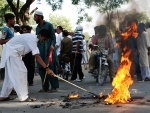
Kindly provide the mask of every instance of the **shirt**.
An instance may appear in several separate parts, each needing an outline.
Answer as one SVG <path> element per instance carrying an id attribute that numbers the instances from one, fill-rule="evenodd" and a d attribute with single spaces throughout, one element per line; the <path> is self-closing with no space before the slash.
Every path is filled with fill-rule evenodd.
<path id="1" fill-rule="evenodd" d="M 6 27 L 2 28 L 2 37 L 0 38 L 5 39 L 9 39 L 13 37 L 14 37 L 14 29 L 11 27 L 10 29 L 8 26 L 4 26 Z"/>
<path id="2" fill-rule="evenodd" d="M 57 55 L 59 55 L 60 54 L 61 42 L 63 39 L 62 32 L 58 34 L 56 40 L 56 46 L 59 46 L 56 51 L 57 51 Z"/>
<path id="3" fill-rule="evenodd" d="M 62 39 L 64 40 L 61 41 L 61 49 L 60 54 L 62 55 L 67 54 L 65 55 L 70 56 L 72 52 L 72 40 L 70 38 L 66 37 Z"/>
<path id="4" fill-rule="evenodd" d="M 27 34 L 23 34 L 15 36 L 15 37 L 8 42 L 7 43 L 5 46 L 10 46 L 12 49 L 14 51 L 21 55 L 24 55 L 30 52 L 31 51 L 32 51 L 32 55 L 39 54 L 39 51 L 37 45 L 38 39 L 36 35 L 29 33 L 25 33 Z"/>
<path id="5" fill-rule="evenodd" d="M 55 46 L 56 40 L 54 29 L 52 24 L 48 22 L 44 21 L 43 25 L 42 26 L 38 25 L 36 28 L 36 35 L 38 35 L 40 31 L 40 30 L 45 29 L 49 30 L 49 32 L 51 36 L 49 40 L 47 40 L 52 42 L 50 43 L 54 46 Z M 40 46 L 40 45 L 39 44 L 39 46 Z"/>
<path id="6" fill-rule="evenodd" d="M 30 52 L 31 50 L 32 54 L 32 55 L 39 54 L 39 50 L 37 46 L 38 39 L 36 35 L 28 33 L 24 34 L 23 34 L 16 36 L 9 41 L 8 41 L 4 47 L 2 52 L 2 56 L 0 68 L 6 67 L 5 66 L 5 64 L 7 60 L 10 56 L 17 57 L 22 56 L 20 55 L 24 55 Z"/>
<path id="7" fill-rule="evenodd" d="M 83 36 L 80 32 L 76 31 L 78 32 L 75 32 L 74 36 L 72 38 L 73 47 L 72 48 L 72 53 L 75 53 L 77 49 L 77 45 L 76 45 L 78 41 L 80 42 L 79 51 L 77 52 L 82 53 L 83 51 Z"/>

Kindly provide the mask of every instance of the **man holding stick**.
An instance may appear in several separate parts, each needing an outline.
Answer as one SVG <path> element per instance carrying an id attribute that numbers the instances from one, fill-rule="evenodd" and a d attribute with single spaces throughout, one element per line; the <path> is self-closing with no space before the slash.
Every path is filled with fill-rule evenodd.
<path id="1" fill-rule="evenodd" d="M 22 60 L 21 61 L 21 56 L 22 56 L 32 51 L 32 55 L 35 55 L 36 60 L 37 60 L 42 67 L 46 70 L 47 74 L 54 76 L 52 75 L 54 75 L 53 71 L 48 68 L 39 55 L 39 50 L 37 46 L 37 43 L 41 43 L 45 41 L 49 38 L 49 31 L 45 29 L 42 29 L 39 33 L 39 35 L 37 36 L 33 34 L 30 34 L 28 33 L 16 36 L 13 38 L 8 42 L 6 44 L 2 52 L 2 57 L 1 61 L 0 68 L 4 68 L 5 66 L 5 77 L 1 93 L 0 97 L 0 101 L 12 100 L 10 99 L 12 98 L 8 97 L 12 90 L 14 88 L 18 96 L 20 101 L 25 102 L 32 102 L 37 100 L 35 99 L 29 98 L 28 95 L 27 76 L 27 70 Z"/>

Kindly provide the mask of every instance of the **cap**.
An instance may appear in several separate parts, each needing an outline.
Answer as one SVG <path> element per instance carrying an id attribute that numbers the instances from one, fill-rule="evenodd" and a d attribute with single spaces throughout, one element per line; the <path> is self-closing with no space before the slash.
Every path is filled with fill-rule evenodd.
<path id="1" fill-rule="evenodd" d="M 83 29 L 84 28 L 80 25 L 79 24 L 76 28 L 76 31 L 82 31 Z"/>
<path id="2" fill-rule="evenodd" d="M 16 24 L 13 26 L 17 26 L 20 27 L 18 26 L 20 25 Z"/>
<path id="3" fill-rule="evenodd" d="M 38 15 L 43 16 L 43 12 L 41 11 L 35 11 L 34 15 L 35 14 Z"/>

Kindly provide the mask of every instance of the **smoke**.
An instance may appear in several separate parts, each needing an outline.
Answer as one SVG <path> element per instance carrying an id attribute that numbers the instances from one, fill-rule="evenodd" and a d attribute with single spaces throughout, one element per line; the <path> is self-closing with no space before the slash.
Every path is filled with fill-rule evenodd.
<path id="1" fill-rule="evenodd" d="M 150 17 L 150 12 L 149 14 L 150 8 L 150 3 L 149 5 L 150 0 L 130 0 L 129 2 L 123 5 L 119 8 L 113 11 L 114 12 L 113 16 L 112 21 L 115 27 L 117 25 L 117 21 L 122 22 L 124 19 L 126 15 L 131 14 L 145 12 L 148 17 Z M 96 14 L 98 15 L 97 19 L 96 17 L 95 26 L 103 24 L 108 24 L 107 19 L 107 15 L 105 14 Z M 118 10 L 119 17 L 118 18 L 117 11 Z"/>

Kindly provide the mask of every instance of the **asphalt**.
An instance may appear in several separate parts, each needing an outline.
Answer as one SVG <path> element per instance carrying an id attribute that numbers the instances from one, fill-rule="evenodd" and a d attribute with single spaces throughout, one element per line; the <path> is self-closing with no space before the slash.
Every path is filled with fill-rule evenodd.
<path id="1" fill-rule="evenodd" d="M 149 86 L 150 82 L 149 81 L 145 82 L 137 82 L 136 80 L 130 88 L 131 96 L 133 100 L 130 102 L 123 104 L 119 104 L 119 103 L 112 105 L 106 105 L 103 99 L 99 100 L 100 99 L 91 99 L 92 95 L 87 92 L 81 90 L 61 80 L 59 80 L 60 84 L 60 87 L 56 93 L 43 93 L 37 92 L 42 88 L 41 85 L 41 81 L 39 76 L 35 76 L 34 82 L 34 86 L 30 86 L 29 89 L 29 95 L 32 97 L 38 98 L 36 102 L 20 102 L 17 98 L 14 100 L 10 101 L 0 102 L 0 113 L 84 113 L 82 112 L 91 113 L 150 113 L 150 102 L 146 102 L 148 101 L 146 100 L 150 98 L 150 90 Z M 100 86 L 96 83 L 94 78 L 89 74 L 87 70 L 84 70 L 85 78 L 82 82 L 74 82 L 75 84 L 80 86 L 94 93 L 98 94 L 102 92 L 103 92 L 103 95 L 111 94 L 112 86 L 108 79 L 104 85 L 105 86 Z M 68 94 L 75 93 L 73 92 L 78 92 L 81 98 L 76 99 L 69 101 L 71 102 L 63 102 L 65 98 Z M 1 79 L 0 84 L 0 89 L 2 86 L 3 81 Z M 18 96 L 13 96 L 16 97 Z"/>

